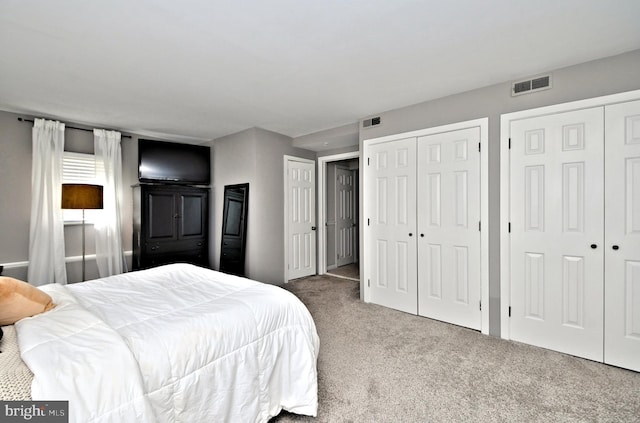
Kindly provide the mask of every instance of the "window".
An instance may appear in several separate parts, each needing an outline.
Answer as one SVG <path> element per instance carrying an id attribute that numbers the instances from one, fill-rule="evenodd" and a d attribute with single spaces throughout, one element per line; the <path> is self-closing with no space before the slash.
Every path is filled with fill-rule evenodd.
<path id="1" fill-rule="evenodd" d="M 96 160 L 94 154 L 89 154 L 70 152 L 65 151 L 63 157 L 63 168 L 62 183 L 80 183 L 104 185 L 104 164 Z M 82 222 L 82 210 L 77 210 L 63 209 L 64 224 L 78 223 Z M 87 223 L 94 223 L 100 216 L 102 210 L 85 210 L 85 219 Z"/>

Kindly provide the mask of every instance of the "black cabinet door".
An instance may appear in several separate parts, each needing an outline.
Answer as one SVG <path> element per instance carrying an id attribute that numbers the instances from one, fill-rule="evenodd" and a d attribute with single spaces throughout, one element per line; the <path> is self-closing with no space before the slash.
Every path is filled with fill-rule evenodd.
<path id="1" fill-rule="evenodd" d="M 177 214 L 175 197 L 175 193 L 168 191 L 152 191 L 146 192 L 145 198 L 145 210 L 144 214 L 146 217 L 146 239 L 149 241 L 170 241 L 175 240 L 179 237 L 176 228 L 176 222 Z"/>
<path id="2" fill-rule="evenodd" d="M 178 238 L 183 239 L 202 238 L 206 237 L 207 205 L 207 192 L 185 192 L 183 193 L 177 193 L 178 208 L 179 212 L 178 221 Z"/>

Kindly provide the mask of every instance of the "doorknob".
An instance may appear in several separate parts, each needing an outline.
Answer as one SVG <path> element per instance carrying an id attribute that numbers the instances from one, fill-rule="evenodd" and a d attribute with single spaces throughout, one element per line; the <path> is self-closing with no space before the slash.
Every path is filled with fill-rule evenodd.
<path id="1" fill-rule="evenodd" d="M 618 250 L 619 248 L 619 246 L 617 245 L 613 245 L 612 248 L 614 250 Z"/>
<path id="2" fill-rule="evenodd" d="M 312 226 L 311 229 L 313 231 L 315 231 L 317 229 L 316 226 Z"/>
<path id="3" fill-rule="evenodd" d="M 589 246 L 593 249 L 596 249 L 597 248 L 597 244 L 591 244 L 591 246 Z"/>

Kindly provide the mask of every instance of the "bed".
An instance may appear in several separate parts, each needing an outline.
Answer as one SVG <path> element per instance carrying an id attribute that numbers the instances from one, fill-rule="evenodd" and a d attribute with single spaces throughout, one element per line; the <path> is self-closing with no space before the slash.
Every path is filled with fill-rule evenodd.
<path id="1" fill-rule="evenodd" d="M 307 309 L 294 295 L 278 287 L 186 264 L 173 264 L 109 277 L 72 285 L 46 285 L 39 288 L 49 294 L 57 305 L 54 309 L 16 322 L 15 329 L 21 357 L 33 374 L 31 396 L 33 400 L 69 400 L 70 422 L 265 422 L 284 409 L 293 413 L 315 416 L 317 411 L 317 362 L 319 341 L 314 323 Z"/>

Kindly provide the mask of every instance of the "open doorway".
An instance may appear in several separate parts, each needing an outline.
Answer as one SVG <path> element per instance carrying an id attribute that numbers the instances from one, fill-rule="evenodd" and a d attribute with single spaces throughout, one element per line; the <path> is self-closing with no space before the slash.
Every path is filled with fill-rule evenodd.
<path id="1" fill-rule="evenodd" d="M 358 172 L 359 166 L 359 152 L 354 152 L 318 158 L 318 170 L 319 192 L 320 196 L 319 221 L 321 230 L 319 234 L 319 274 L 327 273 L 336 276 L 359 281 L 359 229 L 358 220 L 359 212 L 358 208 L 359 188 Z"/>

